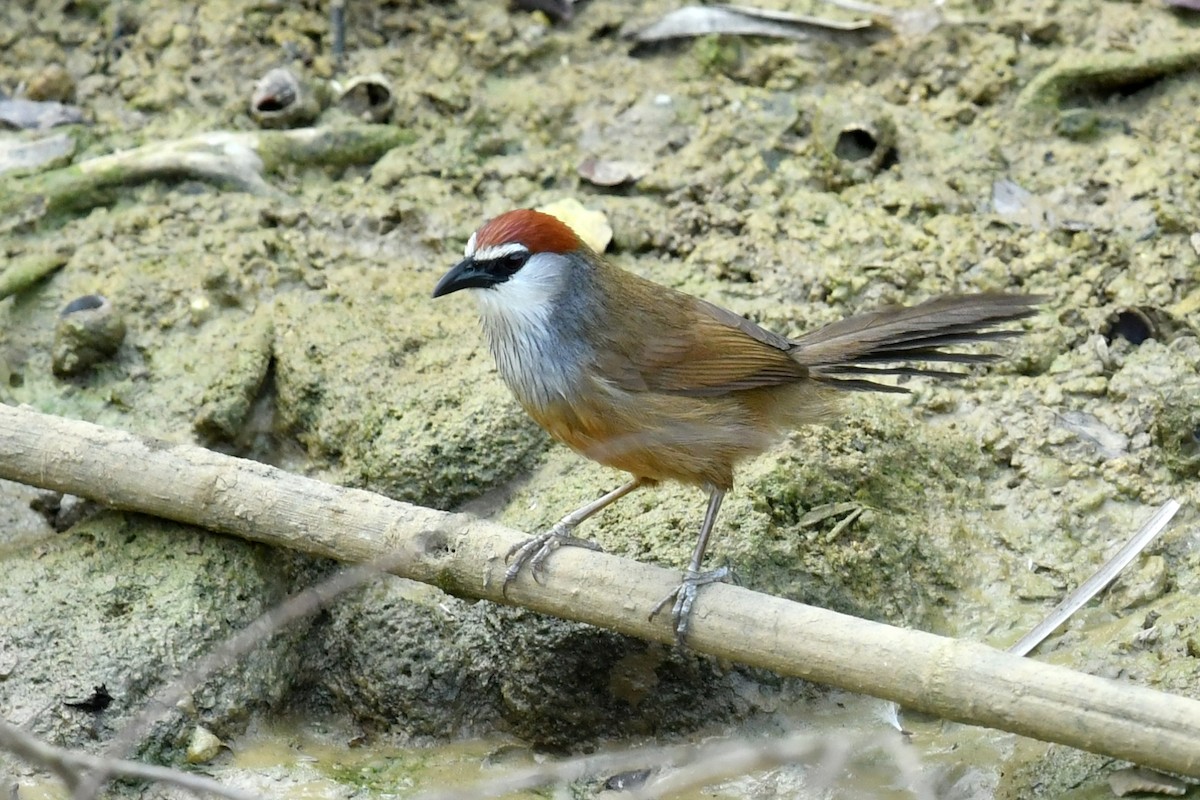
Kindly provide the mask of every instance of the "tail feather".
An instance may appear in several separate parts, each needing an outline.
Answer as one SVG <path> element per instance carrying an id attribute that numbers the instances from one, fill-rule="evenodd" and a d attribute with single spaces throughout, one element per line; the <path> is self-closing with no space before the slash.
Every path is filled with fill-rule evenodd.
<path id="1" fill-rule="evenodd" d="M 927 377 L 951 380 L 963 377 L 963 373 L 949 370 L 942 370 L 917 367 L 879 367 L 841 366 L 826 368 L 823 372 L 828 375 L 879 375 L 917 377 Z"/>
<path id="2" fill-rule="evenodd" d="M 813 377 L 823 384 L 827 384 L 843 391 L 867 391 L 885 393 L 907 394 L 911 391 L 904 387 L 886 383 L 882 383 L 861 379 L 836 379 L 818 375 Z"/>
<path id="3" fill-rule="evenodd" d="M 885 363 L 891 363 L 899 361 L 920 361 L 969 364 L 982 363 L 990 363 L 1001 359 L 1000 354 L 990 353 L 975 353 L 947 352 L 935 349 L 925 349 L 917 348 L 911 350 L 879 353 L 862 356 L 854 360 L 854 365 Z M 844 365 L 834 364 L 820 369 L 836 369 Z"/>
<path id="4" fill-rule="evenodd" d="M 929 349 L 948 346 L 1006 339 L 1020 335 L 1020 331 L 1008 330 L 988 331 L 975 328 L 957 332 L 941 332 L 922 335 L 918 334 L 906 339 L 882 343 L 873 352 L 902 352 L 928 348 Z"/>
<path id="5" fill-rule="evenodd" d="M 904 388 L 847 375 L 920 376 L 942 379 L 962 377 L 963 373 L 908 365 L 912 362 L 977 364 L 997 360 L 998 355 L 949 351 L 941 348 L 1007 339 L 1021 333 L 1014 330 L 992 330 L 996 327 L 1034 315 L 1042 296 L 986 293 L 982 294 L 943 296 L 912 307 L 889 307 L 848 318 L 824 327 L 793 341 L 792 355 L 798 363 L 809 368 L 811 377 L 840 389 L 858 391 L 907 392 Z M 872 366 L 903 362 L 896 366 Z"/>

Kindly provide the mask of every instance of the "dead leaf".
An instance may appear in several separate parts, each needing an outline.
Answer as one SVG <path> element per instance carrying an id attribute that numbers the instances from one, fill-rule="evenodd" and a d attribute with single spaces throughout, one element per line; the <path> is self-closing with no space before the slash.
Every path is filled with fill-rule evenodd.
<path id="1" fill-rule="evenodd" d="M 715 34 L 771 37 L 801 41 L 809 39 L 813 34 L 854 33 L 878 29 L 872 20 L 839 21 L 764 9 L 727 5 L 688 6 L 669 13 L 650 25 L 633 33 L 632 38 L 639 42 L 653 42 Z"/>
<path id="2" fill-rule="evenodd" d="M 578 174 L 585 180 L 594 185 L 606 187 L 613 187 L 636 182 L 650 171 L 645 164 L 630 161 L 601 159 L 589 157 L 580 164 L 577 170 Z"/>

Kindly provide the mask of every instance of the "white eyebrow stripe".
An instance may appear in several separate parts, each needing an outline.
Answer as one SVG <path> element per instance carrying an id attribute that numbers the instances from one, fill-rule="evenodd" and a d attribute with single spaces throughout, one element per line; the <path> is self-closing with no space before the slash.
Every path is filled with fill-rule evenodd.
<path id="1" fill-rule="evenodd" d="M 466 245 L 464 253 L 464 257 L 469 258 L 474 254 L 476 246 L 476 233 L 473 231 Z"/>
<path id="2" fill-rule="evenodd" d="M 509 255 L 520 253 L 528 254 L 531 251 L 525 246 L 516 242 L 506 243 L 506 244 L 490 246 L 485 247 L 475 252 L 473 256 L 475 261 L 488 261 L 503 258 Z M 468 252 L 468 256 L 472 255 Z"/>

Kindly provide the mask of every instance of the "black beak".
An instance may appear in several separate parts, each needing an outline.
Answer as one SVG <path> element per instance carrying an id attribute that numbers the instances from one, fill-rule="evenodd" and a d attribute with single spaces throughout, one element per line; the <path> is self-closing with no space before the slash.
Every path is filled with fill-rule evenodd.
<path id="1" fill-rule="evenodd" d="M 435 298 L 469 288 L 485 288 L 493 286 L 499 282 L 495 275 L 486 270 L 484 265 L 480 265 L 472 258 L 468 257 L 459 262 L 446 273 L 438 282 L 431 295 Z"/>

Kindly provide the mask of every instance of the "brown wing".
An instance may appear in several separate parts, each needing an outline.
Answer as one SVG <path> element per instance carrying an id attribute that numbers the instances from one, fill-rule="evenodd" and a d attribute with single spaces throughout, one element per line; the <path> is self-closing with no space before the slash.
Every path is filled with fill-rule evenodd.
<path id="1" fill-rule="evenodd" d="M 792 346 L 788 340 L 724 309 L 693 297 L 655 286 L 659 301 L 651 309 L 635 302 L 624 309 L 625 314 L 638 313 L 644 316 L 643 325 L 625 326 L 652 332 L 640 340 L 615 341 L 600 364 L 601 370 L 622 388 L 633 391 L 650 391 L 691 396 L 716 396 L 749 389 L 792 383 L 806 376 L 807 368 L 799 365 L 787 352 Z M 688 324 L 680 325 L 679 320 L 687 320 Z"/>

